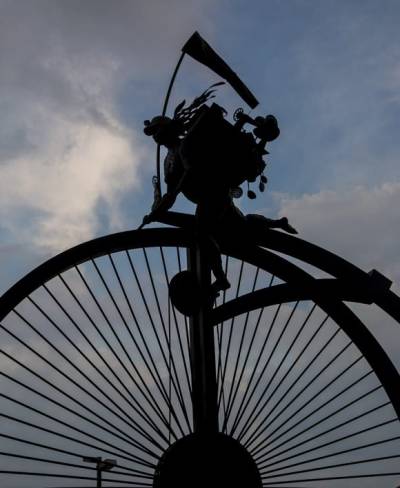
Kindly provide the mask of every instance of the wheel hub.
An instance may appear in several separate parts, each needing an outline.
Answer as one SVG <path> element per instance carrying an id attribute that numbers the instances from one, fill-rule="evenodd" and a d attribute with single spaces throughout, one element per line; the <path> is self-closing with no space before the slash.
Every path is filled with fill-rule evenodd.
<path id="1" fill-rule="evenodd" d="M 168 448 L 162 456 L 156 468 L 153 487 L 158 488 L 209 488 L 213 487 L 224 488 L 262 488 L 261 479 L 256 464 L 246 449 L 236 440 L 224 434 L 219 434 L 203 436 L 198 434 L 191 434 L 177 441 Z"/>

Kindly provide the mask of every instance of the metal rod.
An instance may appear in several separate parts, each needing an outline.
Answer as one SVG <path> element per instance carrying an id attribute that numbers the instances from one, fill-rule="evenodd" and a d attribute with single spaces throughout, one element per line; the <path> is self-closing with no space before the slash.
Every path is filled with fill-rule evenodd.
<path id="1" fill-rule="evenodd" d="M 104 378 L 106 378 L 102 373 L 95 365 L 92 360 L 88 357 L 86 353 L 82 351 L 66 333 L 62 329 L 30 296 L 28 299 L 34 306 L 60 333 L 69 343 L 74 349 L 78 351 L 85 360 Z M 136 401 L 136 406 L 131 403 L 128 399 L 124 398 L 133 410 L 162 438 L 163 434 L 162 433 L 148 414 L 143 408 L 140 402 Z M 102 388 L 96 386 L 97 390 L 104 396 L 110 401 L 110 397 L 106 394 Z M 93 384 L 92 380 L 87 380 L 89 381 Z"/>
<path id="2" fill-rule="evenodd" d="M 44 473 L 27 471 L 4 470 L 0 470 L 1 475 L 2 474 L 25 475 L 33 476 L 50 477 L 60 478 L 75 479 L 80 479 L 91 480 L 95 479 L 91 477 L 71 475 L 67 475 L 52 473 L 42 472 Z M 104 481 L 109 482 L 124 484 L 128 484 L 132 486 L 132 481 L 128 481 L 112 479 L 104 479 Z M 150 484 L 145 486 L 151 486 Z"/>
<path id="3" fill-rule="evenodd" d="M 361 382 L 365 378 L 372 374 L 374 370 L 370 370 L 352 383 L 333 396 L 317 407 L 305 416 L 303 417 L 283 432 L 278 435 L 283 436 L 284 435 L 291 430 L 292 430 L 319 411 L 348 391 L 354 386 Z M 277 429 L 269 434 L 268 439 L 275 433 Z"/>
<path id="4" fill-rule="evenodd" d="M 232 397 L 236 381 L 236 377 L 238 372 L 239 364 L 241 358 L 244 341 L 248 326 L 250 314 L 251 313 L 247 312 L 241 334 L 238 352 L 235 363 L 234 370 L 229 391 L 224 421 L 223 430 L 224 431 L 226 430 L 228 419 L 233 406 L 234 400 Z M 252 293 L 255 290 L 259 274 L 260 268 L 257 266 L 252 286 Z M 240 374 L 237 384 L 239 385 L 241 378 Z"/>
<path id="5" fill-rule="evenodd" d="M 121 360 L 118 354 L 104 335 L 99 328 L 96 323 L 77 297 L 71 288 L 65 280 L 62 275 L 58 275 L 60 279 L 72 297 L 79 307 L 96 331 L 100 336 L 108 347 L 113 356 L 116 360 L 126 372 L 129 376 L 130 372 L 127 369 L 125 364 Z M 100 355 L 103 361 L 113 375 L 125 390 L 128 391 L 127 387 L 120 377 L 108 364 Z M 154 401 L 150 403 L 153 408 L 158 408 L 159 414 L 162 418 L 162 412 L 159 408 L 157 402 Z M 85 279 L 83 283 L 89 293 L 96 304 L 95 298 L 90 294 L 92 293 Z M 76 268 L 78 275 L 83 278 L 78 268 Z M 148 386 L 144 383 L 145 388 Z M 130 378 L 134 381 L 134 378 Z M 140 379 L 142 377 L 139 375 Z M 151 369 L 150 372 L 151 375 Z"/>
<path id="6" fill-rule="evenodd" d="M 139 386 L 136 380 L 123 361 L 119 361 L 121 365 L 132 381 L 147 401 L 151 404 L 144 393 L 145 390 L 150 397 L 155 402 L 154 398 L 147 384 L 138 368 L 132 359 L 118 334 L 116 332 L 111 321 L 105 312 L 99 301 L 89 286 L 86 280 L 77 266 L 77 270 L 88 291 L 105 321 L 110 329 L 121 348 L 124 352 L 127 359 L 134 370 L 138 378 L 140 379 L 144 389 Z M 91 261 L 97 274 L 102 282 L 110 298 L 114 304 L 115 299 L 112 296 L 108 286 L 105 281 L 97 265 L 92 258 Z M 118 311 L 119 307 L 115 304 Z"/>
<path id="7" fill-rule="evenodd" d="M 24 444 L 32 446 L 40 447 L 42 449 L 46 449 L 54 452 L 66 454 L 75 457 L 82 458 L 85 456 L 81 453 L 79 453 L 70 451 L 41 443 L 31 441 L 14 436 L 2 433 L 0 433 L 0 437 Z M 120 465 L 117 466 L 121 469 L 124 469 L 132 472 L 151 477 L 153 473 L 150 473 L 136 469 L 135 469 Z M 124 457 L 124 459 L 129 459 L 124 456 L 118 456 L 120 457 Z M 17 456 L 14 453 L 13 456 Z M 131 459 L 128 460 L 132 461 Z M 78 466 L 82 467 L 81 465 Z"/>
<path id="8" fill-rule="evenodd" d="M 367 478 L 378 477 L 399 476 L 400 472 L 391 472 L 387 473 L 380 473 L 360 474 L 356 475 L 338 476 L 324 477 L 318 478 L 296 479 L 295 482 L 299 482 L 304 483 L 304 482 L 325 481 L 352 479 Z M 291 482 L 290 480 L 285 480 L 283 481 L 272 481 L 276 485 Z M 290 473 L 286 474 L 290 476 Z"/>
<path id="9" fill-rule="evenodd" d="M 248 419 L 245 423 L 240 432 L 238 436 L 238 440 L 242 439 L 247 433 L 252 426 L 256 421 L 261 414 L 264 405 L 260 408 L 257 413 L 257 409 L 268 389 L 271 383 L 275 377 L 281 366 L 286 358 L 285 355 L 282 360 L 267 383 L 262 392 L 251 411 L 248 415 Z M 297 301 L 292 309 L 272 350 L 263 368 L 262 374 L 266 371 L 268 366 L 290 323 L 296 311 L 300 301 Z"/>
<path id="10" fill-rule="evenodd" d="M 88 432 L 73 426 L 69 423 L 61 420 L 56 417 L 46 413 L 13 398 L 6 394 L 0 393 L 1 397 L 5 398 L 11 402 L 23 407 L 44 417 L 56 422 L 57 423 L 74 431 L 84 435 L 101 443 L 107 446 L 110 446 L 114 449 L 120 449 L 121 451 L 126 453 L 127 451 L 119 447 L 112 443 L 108 442 L 103 438 L 94 435 L 89 433 Z M 145 453 L 151 456 L 156 460 L 160 457 L 156 454 L 151 452 L 145 451 Z M 144 461 L 146 460 L 136 455 L 132 455 L 139 460 Z"/>
<path id="11" fill-rule="evenodd" d="M 242 379 L 246 371 L 246 369 L 257 333 L 261 322 L 261 316 L 265 308 L 262 308 L 259 314 L 248 345 L 247 350 L 245 357 L 236 385 L 235 389 L 233 393 L 231 403 L 227 413 L 227 417 L 229 417 L 232 411 L 234 403 L 235 403 Z M 269 280 L 268 288 L 271 287 L 274 280 L 274 275 L 271 275 L 270 282 Z M 246 314 L 246 322 L 247 320 L 249 314 Z"/>
<path id="12" fill-rule="evenodd" d="M 225 329 L 222 322 L 217 328 L 217 339 L 218 351 L 217 374 L 217 386 L 218 408 L 219 412 L 221 408 L 221 400 L 222 402 L 222 411 L 224 414 L 224 418 L 226 418 L 225 411 L 226 413 L 226 408 L 225 387 L 222 375 L 222 348 L 224 332 Z M 229 257 L 227 254 L 225 257 L 225 263 L 224 267 L 225 275 L 228 276 L 229 261 Z M 223 290 L 222 303 L 225 304 L 227 291 Z M 221 432 L 224 432 L 223 428 Z"/>
<path id="13" fill-rule="evenodd" d="M 113 375 L 115 379 L 119 382 L 129 396 L 138 406 L 143 407 L 121 379 L 111 367 L 104 357 L 97 348 L 88 337 L 76 321 L 61 303 L 45 283 L 43 287 L 70 321 L 85 339 L 87 343 L 96 354 L 96 355 Z M 103 372 L 99 367 L 97 367 L 89 358 L 87 359 L 95 370 L 130 406 L 131 404 L 127 398 L 116 386 Z M 87 318 L 89 318 L 87 313 L 83 306 L 73 293 L 74 300 L 79 302 L 80 309 L 84 312 Z M 62 283 L 66 286 L 66 282 L 64 281 L 63 277 L 59 275 Z M 149 404 L 153 407 L 154 401 Z M 97 328 L 95 329 L 99 332 Z"/>
<path id="14" fill-rule="evenodd" d="M 400 458 L 400 454 L 393 454 L 395 455 L 384 456 L 351 461 L 350 462 L 340 463 L 325 466 L 321 466 L 307 469 L 293 471 L 285 473 L 280 473 L 270 474 L 270 472 L 261 473 L 261 478 L 263 479 L 276 478 L 296 474 L 301 474 L 328 469 L 345 467 L 346 466 L 351 466 L 359 464 L 369 463 L 379 461 L 384 461 L 389 460 L 396 459 Z M 286 467 L 282 467 L 282 469 L 286 469 Z"/>
<path id="15" fill-rule="evenodd" d="M 364 444 L 350 448 L 338 451 L 325 455 L 312 458 L 287 465 L 286 464 L 286 468 L 298 466 L 304 464 L 311 463 L 320 460 L 325 459 L 360 450 L 370 447 L 386 444 L 390 442 L 396 441 L 400 440 L 400 436 L 396 436 L 390 438 Z M 292 459 L 296 457 L 301 456 L 308 453 L 316 450 L 320 450 L 321 446 L 316 447 L 312 448 L 299 452 L 295 454 L 273 462 L 260 467 L 263 470 L 275 465 Z M 275 468 L 267 472 L 273 471 L 281 468 Z"/>
<path id="16" fill-rule="evenodd" d="M 321 389 L 317 392 L 309 399 L 302 404 L 297 410 L 284 421 L 281 425 L 286 425 L 288 421 L 292 419 L 298 412 L 302 410 L 307 406 L 308 406 L 324 391 L 328 388 L 348 371 L 358 363 L 364 356 L 360 356 L 357 358 L 337 375 L 327 384 Z M 318 378 L 319 374 L 323 372 L 341 356 L 348 348 L 352 343 L 350 342 L 336 354 L 332 360 L 317 374 L 306 385 L 303 390 L 300 391 L 296 398 L 311 384 Z M 265 425 L 262 430 L 251 442 L 251 443 L 255 441 L 267 428 Z M 271 444 L 281 437 L 281 433 L 277 437 L 270 441 L 270 445 Z M 265 443 L 266 438 L 264 438 L 262 443 Z M 267 437 L 270 438 L 272 434 Z"/>
<path id="17" fill-rule="evenodd" d="M 114 432 L 100 423 L 96 422 L 55 400 L 27 385 L 13 378 L 6 373 L 0 372 L 1 375 L 34 393 L 61 408 L 107 432 L 140 450 L 158 459 L 158 455 L 153 452 L 141 443 L 129 436 L 126 438 Z M 0 396 L 7 399 L 12 402 L 19 404 L 43 415 L 49 415 L 36 409 L 26 403 L 18 401 L 6 394 L 0 392 Z M 69 426 L 69 424 L 64 423 L 58 417 L 54 417 L 51 419 L 58 423 Z M 155 445 L 162 451 L 163 449 L 160 445 Z M 104 422 L 109 425 L 109 422 Z"/>
<path id="18" fill-rule="evenodd" d="M 378 461 L 382 461 L 400 458 L 400 454 L 395 454 L 393 455 L 383 456 L 374 458 L 360 459 L 352 461 L 323 466 L 314 467 L 312 468 L 293 471 L 286 473 L 280 473 L 270 474 L 274 471 L 277 471 L 287 469 L 288 466 L 284 466 L 280 468 L 276 468 L 273 470 L 260 472 L 263 479 L 274 478 L 295 474 L 301 474 L 316 471 L 335 468 L 355 465 L 360 464 L 369 463 Z"/>
<path id="19" fill-rule="evenodd" d="M 167 352 L 165 352 L 160 343 L 160 347 L 166 368 L 169 364 L 168 357 L 168 336 L 167 329 L 161 308 L 160 301 L 155 284 L 153 274 L 150 265 L 146 249 L 142 249 L 145 260 L 147 270 L 149 275 L 151 287 L 152 288 L 161 325 L 161 328 L 163 332 L 163 337 L 167 346 Z M 189 421 L 184 402 L 182 389 L 180 384 L 179 377 L 177 373 L 175 362 L 172 356 L 172 367 L 171 371 L 175 374 L 170 376 L 179 402 L 185 417 L 189 430 L 191 430 Z"/>
<path id="20" fill-rule="evenodd" d="M 326 435 L 328 433 L 340 428 L 368 415 L 391 404 L 389 401 L 356 416 L 320 433 L 310 437 L 294 445 L 276 453 L 271 456 L 267 457 L 264 461 L 269 461 L 269 460 L 279 456 L 296 448 L 319 437 Z M 394 422 L 398 422 L 398 418 L 397 418 L 382 422 L 350 434 L 346 435 L 325 443 L 317 447 L 319 448 L 336 443 L 363 433 L 368 432 L 379 427 L 385 426 Z M 288 441 L 284 441 L 279 445 L 264 454 L 264 456 L 270 454 L 278 448 L 284 445 Z"/>
<path id="21" fill-rule="evenodd" d="M 185 434 L 184 430 L 176 413 L 172 405 L 169 401 L 168 393 L 163 383 L 159 372 L 146 340 L 145 339 L 142 331 L 137 322 L 136 323 L 137 329 L 140 335 L 151 362 L 154 368 L 155 373 L 160 381 L 156 383 L 173 417 L 182 436 L 186 435 Z M 162 354 L 162 348 L 153 317 L 150 311 L 150 307 L 148 303 L 134 265 L 129 251 L 126 251 L 129 263 L 129 266 L 134 278 L 144 305 L 155 338 Z"/>
<path id="22" fill-rule="evenodd" d="M 160 320 L 164 337 L 166 344 L 168 344 L 168 339 L 167 328 L 163 316 L 161 309 L 160 302 L 154 280 L 146 250 L 145 248 L 142 249 L 145 260 L 146 266 L 150 280 L 151 285 L 156 303 L 156 306 Z M 175 374 L 171 374 L 170 377 L 179 403 L 189 432 L 192 430 L 189 419 L 185 404 L 183 399 L 183 395 L 179 379 L 176 368 L 174 360 L 172 356 L 172 372 Z M 165 366 L 168 370 L 169 361 L 168 363 L 168 353 L 165 352 L 157 333 L 157 341 L 159 344 Z"/>
<path id="23" fill-rule="evenodd" d="M 97 474 L 96 478 L 97 484 L 97 488 L 101 488 L 102 480 L 102 470 L 98 468 L 100 467 L 98 466 L 96 466 L 96 470 Z"/>
<path id="24" fill-rule="evenodd" d="M 292 363 L 290 367 L 286 373 L 282 381 L 288 376 L 291 371 L 303 355 L 307 348 L 312 343 L 319 332 L 328 320 L 329 316 L 326 316 L 319 325 L 305 345 Z M 301 373 L 294 379 L 290 385 L 286 390 L 276 402 L 274 406 L 270 408 L 266 419 L 271 415 L 282 402 L 289 393 L 305 373 L 312 363 L 309 363 L 307 367 L 303 369 Z M 279 415 L 275 416 L 269 423 L 267 427 L 272 424 Z"/>
<path id="25" fill-rule="evenodd" d="M 227 347 L 224 361 L 223 362 L 221 382 L 222 386 L 225 383 L 226 375 L 229 359 L 231 345 L 235 320 L 235 315 L 231 320 L 230 325 L 228 339 Z M 240 269 L 236 288 L 235 299 L 239 296 L 240 287 L 243 273 L 244 261 L 241 261 Z M 218 405 L 221 402 L 221 398 L 218 399 Z M 224 413 L 226 417 L 226 410 Z"/>
<path id="26" fill-rule="evenodd" d="M 0 452 L 0 456 L 11 457 L 21 459 L 25 459 L 33 461 L 41 462 L 63 466 L 67 466 L 76 468 L 81 469 L 92 470 L 97 469 L 91 467 L 80 464 L 71 463 L 45 458 L 36 457 L 13 453 L 4 452 Z M 152 474 L 148 473 L 137 474 L 133 474 L 117 470 L 113 470 L 113 474 L 122 474 L 120 475 L 136 478 L 152 479 Z M 126 469 L 130 471 L 137 471 L 131 469 L 118 466 L 118 468 Z"/>
<path id="27" fill-rule="evenodd" d="M 170 315 L 172 309 L 172 315 L 173 315 L 176 334 L 177 338 L 178 338 L 179 350 L 181 357 L 188 389 L 190 393 L 191 388 L 189 376 L 189 368 L 185 354 L 182 342 L 181 334 L 178 326 L 178 322 L 175 308 L 171 304 L 169 299 L 168 301 L 168 310 Z M 170 281 L 166 261 L 164 252 L 162 247 L 159 248 L 162 261 L 165 279 L 168 285 Z M 172 356 L 171 352 L 171 324 L 169 320 L 168 345 L 169 351 L 169 355 Z M 168 363 L 171 363 L 170 359 Z"/>
<path id="28" fill-rule="evenodd" d="M 187 353 L 188 355 L 190 350 L 189 327 L 188 318 L 184 315 L 184 320 L 185 328 L 184 326 L 185 336 L 185 341 Z M 176 251 L 177 255 L 178 265 L 179 272 L 181 272 L 183 268 L 182 267 L 182 262 L 180 252 L 180 250 L 177 246 Z M 189 381 L 189 385 L 190 395 L 192 399 L 192 388 L 191 381 Z M 189 359 L 189 369 L 190 367 L 190 357 Z"/>
<path id="29" fill-rule="evenodd" d="M 185 53 L 182 51 L 175 68 L 170 81 L 164 101 L 162 113 L 162 116 L 165 116 L 167 109 L 172 89 L 174 83 L 181 64 L 183 60 Z M 157 172 L 157 183 L 159 194 L 161 195 L 161 182 L 160 159 L 160 146 L 161 145 L 157 144 L 156 168 Z"/>
<path id="30" fill-rule="evenodd" d="M 135 430 L 140 432 L 139 427 L 140 427 L 129 415 L 127 419 L 119 414 L 113 410 L 106 404 L 86 389 L 79 383 L 68 375 L 61 369 L 52 363 L 45 357 L 34 349 L 21 339 L 9 330 L 2 324 L 0 324 L 0 328 L 4 330 L 16 340 L 25 346 L 29 350 L 37 356 L 75 386 L 85 393 L 91 398 L 101 405 L 125 423 Z M 118 407 L 126 416 L 126 412 L 119 406 Z M 6 353 L 2 350 L 3 354 Z M 14 358 L 13 360 L 18 361 Z"/>
<path id="31" fill-rule="evenodd" d="M 93 448 L 93 449 L 105 451 L 124 459 L 135 462 L 144 466 L 151 468 L 155 468 L 156 465 L 147 461 L 138 460 L 138 457 L 121 448 L 117 447 L 115 448 L 126 454 L 117 453 L 109 449 L 105 449 L 104 445 L 102 443 L 100 446 L 89 443 L 80 439 L 69 436 L 65 434 L 60 433 L 51 429 L 41 426 L 35 424 L 0 412 L 0 417 L 28 426 L 41 431 L 49 433 L 61 438 L 65 439 Z"/>
<path id="32" fill-rule="evenodd" d="M 276 309 L 268 330 L 259 353 L 254 367 L 250 378 L 240 404 L 234 420 L 233 425 L 231 432 L 232 436 L 238 427 L 241 420 L 246 411 L 246 409 L 254 394 L 262 378 L 262 371 L 259 375 L 256 381 L 254 386 L 252 386 L 252 390 L 249 397 L 247 398 L 254 378 L 270 336 L 276 322 L 278 316 L 281 309 L 282 304 L 279 304 Z M 258 324 L 261 320 L 264 311 L 264 307 L 260 312 L 257 321 Z"/>
<path id="33" fill-rule="evenodd" d="M 214 433 L 218 432 L 218 408 L 214 338 L 214 329 L 209 319 L 212 304 L 208 297 L 208 292 L 211 280 L 210 269 L 199 245 L 188 249 L 188 269 L 195 274 L 200 286 L 201 294 L 201 306 L 199 311 L 190 317 L 190 354 L 192 369 L 193 411 L 193 418 L 194 432 L 204 434 Z"/>
<path id="34" fill-rule="evenodd" d="M 114 272 L 118 282 L 131 315 L 137 328 L 139 328 L 138 320 L 128 297 L 126 290 L 116 266 L 113 257 L 109 254 L 108 256 Z M 114 305 L 118 310 L 118 312 L 121 317 L 131 339 L 143 360 L 152 377 L 156 384 L 158 384 L 149 365 L 143 353 L 143 352 L 135 338 L 122 313 L 117 305 L 116 300 L 112 299 Z M 157 405 L 157 404 L 150 390 L 149 392 L 150 398 L 153 400 L 150 403 L 146 396 L 146 399 L 166 426 L 171 434 L 177 439 L 177 437 L 175 433 L 171 431 L 171 426 L 170 424 L 163 414 L 160 408 L 156 409 L 153 405 Z M 162 387 L 162 380 L 158 374 L 159 381 Z M 148 354 L 152 355 L 151 354 L 147 347 Z M 112 296 L 111 291 L 107 292 Z M 145 342 L 144 338 L 141 339 Z M 145 382 L 142 380 L 143 384 Z M 154 365 L 154 359 L 153 362 Z"/>
<path id="35" fill-rule="evenodd" d="M 299 432 L 285 441 L 285 443 L 290 441 L 298 437 L 331 418 L 341 411 L 346 410 L 350 406 L 351 406 L 382 388 L 382 385 L 378 385 L 378 386 L 363 394 L 331 413 Z M 255 459 L 259 462 L 260 456 L 257 459 L 256 455 L 258 451 L 255 451 L 254 454 Z M 379 408 L 383 408 L 381 406 L 371 409 L 372 412 Z M 344 424 L 340 424 L 332 429 L 333 430 Z M 364 412 L 361 416 L 365 416 Z M 387 404 L 384 404 L 385 407 Z M 331 430 L 328 430 L 329 433 Z M 262 451 L 263 449 L 258 450 Z"/>

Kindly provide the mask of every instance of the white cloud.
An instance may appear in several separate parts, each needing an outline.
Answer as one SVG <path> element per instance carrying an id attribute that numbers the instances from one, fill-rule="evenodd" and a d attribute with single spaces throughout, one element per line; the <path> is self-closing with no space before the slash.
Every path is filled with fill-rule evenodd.
<path id="1" fill-rule="evenodd" d="M 96 206 L 101 202 L 105 202 L 111 225 L 117 223 L 118 215 L 117 208 L 119 195 L 129 188 L 133 188 L 137 179 L 137 172 L 141 151 L 131 143 L 131 137 L 114 120 L 114 126 L 105 126 L 86 119 L 74 120 L 51 112 L 46 108 L 33 109 L 33 117 L 29 123 L 33 125 L 28 129 L 30 145 L 35 148 L 28 153 L 4 161 L 0 169 L 0 176 L 2 183 L 2 190 L 0 194 L 0 212 L 2 226 L 18 240 L 45 247 L 55 251 L 87 239 L 95 234 L 99 225 L 96 213 Z"/>
<path id="2" fill-rule="evenodd" d="M 300 237 L 329 249 L 368 271 L 374 267 L 400 284 L 400 257 L 399 252 L 400 230 L 400 215 L 398 210 L 400 206 L 400 182 L 394 182 L 371 188 L 359 186 L 347 191 L 323 191 L 313 194 L 305 194 L 299 197 L 283 196 L 276 196 L 280 201 L 280 214 L 288 216 L 293 224 L 300 232 Z"/>
<path id="3" fill-rule="evenodd" d="M 206 21 L 197 2 L 175 2 L 167 5 L 161 1 L 143 3 L 126 1 L 116 3 L 101 0 L 82 2 L 74 1 L 68 2 L 43 0 L 33 3 L 1 2 L 2 28 L 0 34 L 0 200 L 0 228 L 7 241 L 37 246 L 56 252 L 107 230 L 123 228 L 120 198 L 138 186 L 139 170 L 148 156 L 143 146 L 147 142 L 136 135 L 135 131 L 124 126 L 119 113 L 121 90 L 125 84 L 155 79 L 159 82 L 172 63 L 164 53 L 173 53 L 194 29 L 197 21 Z M 143 110 L 142 90 L 127 102 L 130 110 Z M 167 25 L 168 29 L 167 42 L 162 42 Z"/>

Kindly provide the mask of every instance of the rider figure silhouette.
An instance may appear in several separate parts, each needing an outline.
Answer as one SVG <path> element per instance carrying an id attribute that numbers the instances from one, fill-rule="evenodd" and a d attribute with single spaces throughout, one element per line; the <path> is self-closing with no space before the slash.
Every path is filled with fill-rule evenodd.
<path id="1" fill-rule="evenodd" d="M 224 119 L 224 109 L 214 103 L 211 107 L 205 104 L 211 92 L 206 91 L 184 110 L 181 103 L 175 111 L 174 118 L 163 116 L 156 116 L 150 121 L 145 121 L 144 133 L 152 137 L 156 143 L 166 147 L 168 151 L 164 161 L 164 178 L 168 189 L 163 197 L 156 191 L 151 213 L 143 219 L 143 225 L 155 220 L 171 208 L 180 192 L 196 205 L 196 228 L 198 241 L 206 254 L 215 278 L 212 288 L 215 293 L 231 287 L 223 269 L 220 251 L 215 235 L 223 229 L 228 231 L 244 225 L 253 229 L 260 225 L 269 228 L 279 228 L 293 234 L 297 233 L 285 217 L 277 220 L 268 219 L 260 215 L 252 214 L 245 216 L 233 203 L 232 194 L 242 191 L 238 188 L 246 180 L 252 182 L 260 175 L 262 190 L 266 180 L 262 173 L 266 165 L 262 157 L 266 154 L 265 145 L 278 137 L 280 132 L 275 117 L 270 115 L 253 119 L 239 111 L 234 127 Z M 245 123 L 255 126 L 252 134 L 243 130 Z"/>

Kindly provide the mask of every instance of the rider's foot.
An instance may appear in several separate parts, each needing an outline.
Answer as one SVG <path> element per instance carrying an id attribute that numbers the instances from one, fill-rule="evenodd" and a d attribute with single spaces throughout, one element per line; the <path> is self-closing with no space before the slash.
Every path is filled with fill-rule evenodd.
<path id="1" fill-rule="evenodd" d="M 230 288 L 231 285 L 227 278 L 218 278 L 220 279 L 216 279 L 214 283 L 211 286 L 214 293 L 218 293 L 220 291 L 224 291 Z"/>
<path id="2" fill-rule="evenodd" d="M 280 220 L 280 228 L 288 233 L 293 234 L 298 234 L 298 232 L 295 228 L 290 225 L 287 218 L 286 217 L 282 217 Z"/>

